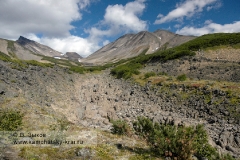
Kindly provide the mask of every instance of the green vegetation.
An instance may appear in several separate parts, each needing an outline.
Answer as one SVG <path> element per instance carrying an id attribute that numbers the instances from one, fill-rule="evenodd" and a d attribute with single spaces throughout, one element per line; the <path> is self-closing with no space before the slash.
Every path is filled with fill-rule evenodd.
<path id="1" fill-rule="evenodd" d="M 213 34 L 210 34 L 204 35 L 195 39 L 185 43 L 175 48 L 177 48 L 181 50 L 185 49 L 194 51 L 198 51 L 199 49 L 203 49 L 211 47 L 225 45 L 234 46 L 239 45 L 240 41 L 240 33 L 217 33 Z"/>
<path id="2" fill-rule="evenodd" d="M 16 58 L 12 58 L 9 56 L 1 52 L 0 53 L 0 60 L 7 62 L 12 62 L 11 65 L 12 68 L 15 69 L 21 70 L 25 68 L 28 68 L 29 65 L 35 66 L 46 67 L 53 67 L 53 64 L 47 63 L 43 63 L 33 60 L 21 60 Z"/>
<path id="3" fill-rule="evenodd" d="M 161 75 L 167 76 L 168 74 L 165 72 L 160 72 L 156 75 L 162 76 Z"/>
<path id="4" fill-rule="evenodd" d="M 77 66 L 72 66 L 68 69 L 71 71 L 78 73 L 83 74 L 85 70 L 83 67 Z"/>
<path id="5" fill-rule="evenodd" d="M 0 110 L 0 131 L 16 131 L 22 124 L 23 113 L 22 115 L 20 112 L 12 110 Z"/>
<path id="6" fill-rule="evenodd" d="M 238 49 L 240 48 L 240 43 L 239 43 L 232 45 L 233 48 Z"/>
<path id="7" fill-rule="evenodd" d="M 143 66 L 139 63 L 128 63 L 123 65 L 118 66 L 115 68 L 111 70 L 111 74 L 115 76 L 117 76 L 115 77 L 119 79 L 122 78 L 127 79 L 131 77 L 133 74 L 137 74 L 141 73 L 137 70 L 139 69 Z"/>
<path id="8" fill-rule="evenodd" d="M 128 124 L 127 125 L 126 121 L 120 120 L 111 120 L 110 122 L 112 123 L 112 127 L 111 132 L 114 134 L 122 135 L 126 135 L 130 133 L 130 128 Z"/>
<path id="9" fill-rule="evenodd" d="M 0 60 L 5 61 L 6 62 L 11 61 L 11 57 L 5 54 L 0 51 Z"/>
<path id="10" fill-rule="evenodd" d="M 114 160 L 114 158 L 112 154 L 113 152 L 113 150 L 110 146 L 102 144 L 100 145 L 99 145 L 94 149 L 96 150 L 98 159 L 103 160 Z"/>
<path id="11" fill-rule="evenodd" d="M 194 51 L 198 51 L 200 49 L 205 49 L 211 47 L 224 45 L 228 45 L 236 48 L 240 43 L 240 33 L 219 33 L 215 34 L 210 34 L 202 36 L 176 47 L 170 49 L 164 50 L 159 50 L 152 54 L 148 55 L 143 55 L 143 54 L 131 59 L 126 63 L 121 65 L 121 67 L 118 66 L 112 70 L 111 74 L 117 77 L 118 78 L 122 78 L 122 77 L 126 79 L 131 77 L 133 73 L 133 71 L 136 72 L 142 67 L 146 64 L 152 62 L 159 62 L 157 61 L 164 62 L 170 60 L 176 59 L 185 56 L 191 56 L 196 55 Z M 136 64 L 141 64 L 142 66 L 138 68 L 133 69 L 133 70 L 130 68 Z M 119 74 L 117 73 L 122 72 Z"/>
<path id="12" fill-rule="evenodd" d="M 188 77 L 184 74 L 177 76 L 177 80 L 180 81 L 185 81 L 187 78 Z"/>
<path id="13" fill-rule="evenodd" d="M 26 64 L 34 66 L 47 67 L 53 67 L 54 65 L 50 63 L 43 63 L 33 60 L 24 61 L 26 62 Z"/>
<path id="14" fill-rule="evenodd" d="M 64 149 L 60 148 L 48 147 L 23 147 L 20 151 L 20 152 L 19 156 L 25 159 L 34 160 L 39 160 L 44 159 L 48 160 L 53 159 L 67 159 L 65 158 L 71 159 L 75 157 L 74 148 Z"/>
<path id="15" fill-rule="evenodd" d="M 14 45 L 14 41 L 7 40 L 8 45 L 7 48 L 9 52 L 8 51 L 9 55 L 10 55 L 15 58 L 17 58 L 15 54 L 13 52 L 15 48 Z"/>
<path id="16" fill-rule="evenodd" d="M 195 55 L 195 53 L 191 51 L 183 50 L 167 49 L 169 50 L 161 51 L 160 50 L 153 54 L 147 55 L 141 55 L 137 57 L 122 65 L 118 66 L 111 70 L 111 74 L 117 77 L 118 78 L 122 78 L 126 79 L 131 78 L 132 75 L 135 74 L 139 74 L 139 72 L 138 70 L 142 68 L 146 63 L 160 61 L 165 61 L 174 59 L 179 58 L 183 56 L 191 56 Z"/>
<path id="17" fill-rule="evenodd" d="M 145 79 L 149 78 L 150 77 L 155 76 L 157 74 L 154 72 L 148 72 L 144 74 Z"/>
<path id="18" fill-rule="evenodd" d="M 40 55 L 44 58 L 41 59 L 44 60 L 54 63 L 52 64 L 56 64 L 70 67 L 71 66 L 75 66 L 80 65 L 80 63 L 67 60 L 63 59 L 56 59 L 52 57 L 44 56 Z"/>
<path id="19" fill-rule="evenodd" d="M 204 129 L 203 125 L 198 125 L 194 127 L 177 126 L 171 125 L 161 125 L 158 123 L 153 123 L 150 119 L 143 117 L 138 117 L 137 121 L 133 122 L 133 127 L 135 134 L 143 138 L 148 144 L 151 150 L 149 154 L 153 157 L 169 157 L 172 159 L 182 159 L 186 160 L 191 159 L 191 156 L 194 155 L 198 157 L 204 157 L 210 159 L 208 160 L 221 159 L 215 148 L 212 147 L 208 142 L 208 138 L 207 133 Z M 117 123 L 113 124 L 113 130 L 115 130 L 118 132 L 112 132 L 118 134 L 125 134 L 126 132 L 125 128 L 127 124 L 124 121 L 118 120 Z M 231 159 L 232 157 L 228 155 L 224 155 L 223 159 Z M 132 159 L 136 158 L 136 156 L 133 156 Z M 143 150 L 142 153 L 141 154 L 144 154 Z"/>

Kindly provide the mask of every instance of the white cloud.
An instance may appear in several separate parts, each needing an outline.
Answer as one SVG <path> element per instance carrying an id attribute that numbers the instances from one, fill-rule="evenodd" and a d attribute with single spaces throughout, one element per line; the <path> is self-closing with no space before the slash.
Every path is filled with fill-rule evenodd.
<path id="1" fill-rule="evenodd" d="M 103 43 L 104 46 L 110 43 L 110 41 L 109 40 L 105 40 Z"/>
<path id="2" fill-rule="evenodd" d="M 11 39 L 15 39 L 19 36 L 25 34 L 32 33 L 36 33 L 36 34 L 40 33 L 48 37 L 61 37 L 70 35 L 69 30 L 74 28 L 70 23 L 75 20 L 79 20 L 83 17 L 79 11 L 90 4 L 90 0 L 63 0 L 59 1 L 53 0 L 23 0 L 19 1 L 13 0 L 1 0 L 0 11 L 0 30 L 4 30 L 6 32 L 0 32 L 0 37 L 8 38 Z"/>
<path id="3" fill-rule="evenodd" d="M 111 5 L 107 7 L 106 12 L 104 18 L 105 23 L 112 25 L 115 27 L 122 27 L 126 29 L 126 30 L 139 31 L 146 29 L 146 22 L 139 19 L 137 15 L 141 15 L 145 7 L 144 3 L 140 1 L 133 1 L 135 2 L 130 2 L 128 3 L 124 6 L 120 5 L 116 5 L 112 6 Z"/>
<path id="4" fill-rule="evenodd" d="M 128 2 L 125 6 L 117 4 L 115 5 L 110 5 L 106 8 L 106 12 L 105 13 L 104 18 L 100 23 L 98 27 L 93 27 L 90 29 L 85 31 L 90 34 L 90 38 L 93 40 L 97 40 L 98 41 L 104 36 L 111 36 L 116 35 L 120 33 L 125 33 L 130 31 L 137 32 L 148 29 L 147 28 L 147 22 L 140 19 L 139 17 L 143 12 L 145 8 L 145 3 L 144 5 L 145 0 L 136 0 L 132 2 Z"/>
<path id="5" fill-rule="evenodd" d="M 164 16 L 161 14 L 160 13 L 157 17 L 157 20 L 155 20 L 154 24 L 160 24 L 175 20 L 183 19 L 185 17 L 191 17 L 195 14 L 199 12 L 202 12 L 203 8 L 217 1 L 218 0 L 186 0 L 185 2 L 176 6 L 176 9 L 175 9 L 170 12 L 165 16 Z"/>
<path id="6" fill-rule="evenodd" d="M 216 2 L 218 3 L 211 5 L 213 6 L 208 6 L 207 9 L 207 11 L 214 9 L 216 9 L 221 8 L 223 4 L 222 3 L 220 0 L 219 2 Z"/>
<path id="7" fill-rule="evenodd" d="M 62 51 L 63 53 L 70 52 L 76 52 L 82 56 L 85 57 L 89 55 L 95 51 L 96 50 L 100 48 L 100 47 L 86 39 L 80 37 L 74 36 L 68 36 L 70 37 L 62 38 L 45 38 L 41 39 L 42 42 L 49 45 L 51 47 L 56 50 Z"/>
<path id="8" fill-rule="evenodd" d="M 76 52 L 83 56 L 86 56 L 92 53 L 100 47 L 89 40 L 80 37 L 74 36 L 70 34 L 70 30 L 74 28 L 71 24 L 71 22 L 82 19 L 81 11 L 91 4 L 89 3 L 96 0 L 63 0 L 59 1 L 53 0 L 23 0 L 19 1 L 13 0 L 1 0 L 0 11 L 0 30 L 5 32 L 0 32 L 0 37 L 3 38 L 15 40 L 21 35 L 22 35 L 30 39 L 49 46 L 54 49 L 63 53 L 70 51 Z M 41 37 L 36 36 L 40 33 Z"/>
<path id="9" fill-rule="evenodd" d="M 205 34 L 214 33 L 219 33 L 217 32 L 225 33 L 229 33 L 240 32 L 240 27 L 239 29 L 240 23 L 240 21 L 237 21 L 231 24 L 223 24 L 223 25 L 215 23 L 209 21 L 209 22 L 204 24 L 206 25 L 200 28 L 189 27 L 185 27 L 181 29 L 176 31 L 177 34 L 186 35 L 191 35 L 200 36 Z"/>
<path id="10" fill-rule="evenodd" d="M 63 52 L 61 53 L 71 52 L 75 52 L 79 54 L 84 57 L 86 57 L 87 56 L 95 51 L 101 47 L 97 45 L 86 39 L 80 37 L 74 36 L 70 36 L 62 38 L 50 38 L 46 37 L 40 38 L 33 34 L 24 35 L 24 36 L 39 43 L 44 44 L 49 44 L 47 45 L 55 50 Z"/>
<path id="11" fill-rule="evenodd" d="M 212 22 L 212 20 L 207 20 L 203 23 L 206 25 L 213 23 Z"/>
<path id="12" fill-rule="evenodd" d="M 178 24 L 174 25 L 174 28 L 180 28 L 181 26 L 181 24 Z"/>
<path id="13" fill-rule="evenodd" d="M 0 37 L 3 38 L 15 40 L 21 35 L 38 42 L 49 46 L 54 49 L 63 53 L 70 51 L 76 52 L 83 56 L 87 56 L 109 42 L 108 40 L 103 40 L 103 36 L 110 36 L 125 32 L 132 31 L 136 32 L 147 29 L 147 25 L 145 21 L 143 21 L 138 18 L 143 12 L 145 8 L 144 0 L 137 0 L 127 3 L 125 6 L 121 5 L 110 5 L 106 8 L 106 12 L 103 20 L 99 22 L 99 25 L 86 30 L 84 32 L 89 33 L 89 37 L 83 38 L 71 35 L 70 32 L 74 27 L 71 23 L 82 19 L 81 11 L 86 9 L 92 2 L 99 1 L 97 0 L 63 0 L 59 1 L 55 0 L 23 0 L 19 1 L 13 0 L 0 0 L 1 3 L 0 8 L 0 30 L 5 32 L 0 32 Z"/>

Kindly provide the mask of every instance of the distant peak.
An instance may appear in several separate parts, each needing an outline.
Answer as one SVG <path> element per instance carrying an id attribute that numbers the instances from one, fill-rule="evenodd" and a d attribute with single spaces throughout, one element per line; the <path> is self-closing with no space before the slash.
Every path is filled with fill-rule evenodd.
<path id="1" fill-rule="evenodd" d="M 19 43 L 23 45 L 27 43 L 33 42 L 35 42 L 22 36 L 20 36 L 17 41 Z"/>
<path id="2" fill-rule="evenodd" d="M 78 54 L 79 53 L 73 52 L 66 52 L 67 57 L 81 58 L 84 58 Z"/>
<path id="3" fill-rule="evenodd" d="M 26 38 L 22 36 L 20 36 L 18 40 L 24 40 L 31 41 L 31 40 Z"/>
<path id="4" fill-rule="evenodd" d="M 33 41 L 22 36 L 20 36 L 17 41 L 19 43 L 23 43 L 26 42 L 24 43 L 29 42 L 33 42 Z"/>

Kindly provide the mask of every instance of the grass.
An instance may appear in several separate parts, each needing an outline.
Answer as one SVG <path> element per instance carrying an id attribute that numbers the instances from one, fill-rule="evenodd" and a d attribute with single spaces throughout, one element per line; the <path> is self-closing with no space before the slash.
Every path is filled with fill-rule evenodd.
<path id="1" fill-rule="evenodd" d="M 18 130 L 22 125 L 22 122 L 23 114 L 17 111 L 13 110 L 2 110 L 1 108 L 0 113 L 0 131 L 14 131 Z"/>
<path id="2" fill-rule="evenodd" d="M 148 72 L 144 74 L 144 78 L 146 79 L 150 77 L 156 76 L 156 73 L 154 72 Z"/>
<path id="3" fill-rule="evenodd" d="M 179 81 L 185 81 L 187 78 L 188 77 L 184 74 L 177 76 L 176 80 L 177 79 Z"/>
<path id="4" fill-rule="evenodd" d="M 25 61 L 26 63 L 26 64 L 34 66 L 47 67 L 48 67 L 52 68 L 54 65 L 50 63 L 43 63 L 33 60 L 29 60 Z"/>
<path id="5" fill-rule="evenodd" d="M 72 66 L 68 69 L 71 71 L 75 72 L 76 73 L 83 74 L 85 70 L 85 68 L 78 66 Z"/>
<path id="6" fill-rule="evenodd" d="M 200 49 L 204 49 L 217 46 L 226 46 L 226 45 L 230 46 L 234 46 L 239 45 L 240 41 L 240 33 L 216 33 L 214 34 L 210 34 L 204 35 L 193 40 L 187 42 L 182 45 L 178 46 L 177 48 L 181 49 L 185 49 L 194 51 L 198 51 Z"/>
<path id="7" fill-rule="evenodd" d="M 75 157 L 76 157 L 75 152 L 75 148 L 69 148 L 71 149 L 64 148 L 63 150 L 63 148 L 45 147 L 24 147 L 22 148 L 21 149 L 19 155 L 21 158 L 35 160 L 42 160 L 44 159 L 49 160 L 66 159 L 66 158 L 71 159 Z"/>
<path id="8" fill-rule="evenodd" d="M 7 62 L 11 61 L 12 60 L 11 57 L 5 54 L 0 51 L 0 60 Z"/>

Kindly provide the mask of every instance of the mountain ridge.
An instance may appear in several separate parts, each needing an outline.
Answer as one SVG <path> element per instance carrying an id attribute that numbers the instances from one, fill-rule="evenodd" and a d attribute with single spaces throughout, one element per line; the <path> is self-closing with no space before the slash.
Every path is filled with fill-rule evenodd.
<path id="1" fill-rule="evenodd" d="M 174 47 L 197 37 L 192 36 L 186 36 L 180 35 L 164 30 L 159 29 L 154 32 L 142 31 L 138 33 L 134 34 L 126 34 L 120 37 L 116 40 L 103 47 L 87 57 L 81 60 L 84 61 L 82 62 L 101 64 L 111 62 L 115 62 L 124 59 L 130 58 L 136 56 L 140 54 L 144 51 L 146 51 L 145 55 L 146 54 L 150 54 L 154 52 L 159 49 L 165 49 Z"/>
<path id="2" fill-rule="evenodd" d="M 22 36 L 20 36 L 18 40 L 16 42 L 25 48 L 33 52 L 34 53 L 46 56 L 52 57 L 57 56 L 61 56 L 62 53 L 57 51 L 56 51 L 48 46 L 41 44 L 32 40 L 30 40 Z"/>

